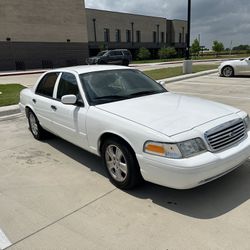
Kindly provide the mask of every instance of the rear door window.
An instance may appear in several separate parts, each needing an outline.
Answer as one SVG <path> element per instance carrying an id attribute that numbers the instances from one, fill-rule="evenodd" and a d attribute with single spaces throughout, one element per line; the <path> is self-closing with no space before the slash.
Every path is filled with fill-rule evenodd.
<path id="1" fill-rule="evenodd" d="M 36 90 L 36 94 L 37 94 L 51 98 L 53 97 L 53 93 L 56 81 L 59 75 L 59 73 L 55 72 L 51 73 L 49 73 L 44 76 L 40 82 Z"/>

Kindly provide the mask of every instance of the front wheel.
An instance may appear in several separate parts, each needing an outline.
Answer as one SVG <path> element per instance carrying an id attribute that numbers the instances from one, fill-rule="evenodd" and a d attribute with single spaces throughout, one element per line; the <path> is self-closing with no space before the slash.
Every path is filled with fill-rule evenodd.
<path id="1" fill-rule="evenodd" d="M 225 66 L 222 70 L 222 76 L 225 77 L 230 77 L 234 76 L 234 69 L 230 66 Z"/>
<path id="2" fill-rule="evenodd" d="M 115 139 L 109 139 L 104 142 L 102 146 L 102 158 L 108 174 L 110 181 L 117 187 L 121 189 L 125 189 L 125 190 L 133 188 L 142 182 L 142 178 L 137 160 L 135 155 L 131 148 L 125 143 L 118 139 L 114 138 Z"/>
<path id="3" fill-rule="evenodd" d="M 29 121 L 29 127 L 31 132 L 35 139 L 40 140 L 44 139 L 46 136 L 46 132 L 41 126 L 39 123 L 38 119 L 37 118 L 34 113 L 30 110 L 27 113 L 28 123 Z"/>

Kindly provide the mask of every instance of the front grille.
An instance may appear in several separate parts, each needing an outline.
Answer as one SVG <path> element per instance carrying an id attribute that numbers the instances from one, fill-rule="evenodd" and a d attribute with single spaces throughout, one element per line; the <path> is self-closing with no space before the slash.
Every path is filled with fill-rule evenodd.
<path id="1" fill-rule="evenodd" d="M 245 124 L 242 119 L 238 119 L 231 121 L 214 128 L 206 132 L 205 135 L 206 140 L 212 151 L 218 151 L 226 148 L 242 140 L 246 135 L 246 128 Z"/>

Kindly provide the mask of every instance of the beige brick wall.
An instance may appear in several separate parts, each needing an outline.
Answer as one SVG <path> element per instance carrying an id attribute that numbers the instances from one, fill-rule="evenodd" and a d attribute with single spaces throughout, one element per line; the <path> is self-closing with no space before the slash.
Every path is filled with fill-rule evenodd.
<path id="1" fill-rule="evenodd" d="M 177 43 L 179 43 L 179 35 L 181 32 L 182 36 L 182 41 L 181 41 L 182 43 L 186 42 L 187 25 L 187 21 L 179 20 L 172 20 L 173 28 L 173 33 L 172 40 L 173 38 L 172 42 Z"/>
<path id="2" fill-rule="evenodd" d="M 149 43 L 153 43 L 153 31 L 157 31 L 157 25 L 159 25 L 160 40 L 161 42 L 161 32 L 164 32 L 164 39 L 166 42 L 166 19 L 159 17 L 152 17 L 140 15 L 136 15 L 124 13 L 120 13 L 107 11 L 103 11 L 91 9 L 86 9 L 87 20 L 88 28 L 88 33 L 89 41 L 94 41 L 94 36 L 93 19 L 96 19 L 96 26 L 97 42 L 104 42 L 104 29 L 106 28 L 110 29 L 110 42 L 116 42 L 115 32 L 116 28 L 121 30 L 121 42 L 126 42 L 126 30 L 131 30 L 131 22 L 135 23 L 134 24 L 134 42 L 136 42 L 136 31 L 139 30 L 141 31 L 141 42 Z"/>
<path id="3" fill-rule="evenodd" d="M 84 4 L 84 0 L 0 0 L 0 41 L 6 41 L 6 37 L 10 37 L 12 41 L 19 42 L 66 42 L 68 38 L 73 42 L 88 42 L 87 32 L 86 18 Z"/>

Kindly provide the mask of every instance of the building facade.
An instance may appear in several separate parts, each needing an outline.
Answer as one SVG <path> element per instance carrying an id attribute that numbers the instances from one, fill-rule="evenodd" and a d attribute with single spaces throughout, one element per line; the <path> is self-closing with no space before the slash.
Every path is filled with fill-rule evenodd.
<path id="1" fill-rule="evenodd" d="M 31 0 L 0 0 L 0 70 L 19 70 L 68 66 L 83 64 L 88 56 L 96 55 L 100 50 L 104 49 L 127 48 L 135 56 L 139 48 L 144 47 L 150 49 L 153 56 L 156 56 L 158 51 L 162 47 L 171 46 L 175 47 L 180 55 L 184 53 L 185 47 L 185 36 L 187 28 L 187 21 L 175 20 L 168 20 L 164 18 L 106 11 L 85 8 L 83 0 L 41 0 L 37 1 Z"/>
<path id="2" fill-rule="evenodd" d="M 68 65 L 81 64 L 85 62 L 85 59 L 88 55 L 88 42 L 84 0 L 55 0 L 51 1 L 47 0 L 41 0 L 37 1 L 31 0 L 0 0 L 0 70 L 4 70 L 21 69 L 58 67 Z"/>
<path id="3" fill-rule="evenodd" d="M 168 20 L 164 18 L 116 12 L 91 9 L 86 8 L 86 11 L 88 36 L 89 42 L 89 51 L 90 55 L 96 55 L 100 49 L 128 48 L 134 56 L 140 47 L 148 48 L 151 52 L 151 54 L 156 56 L 159 49 L 163 47 L 171 46 L 176 48 L 178 54 L 183 55 L 186 45 L 187 22 L 180 20 Z"/>

